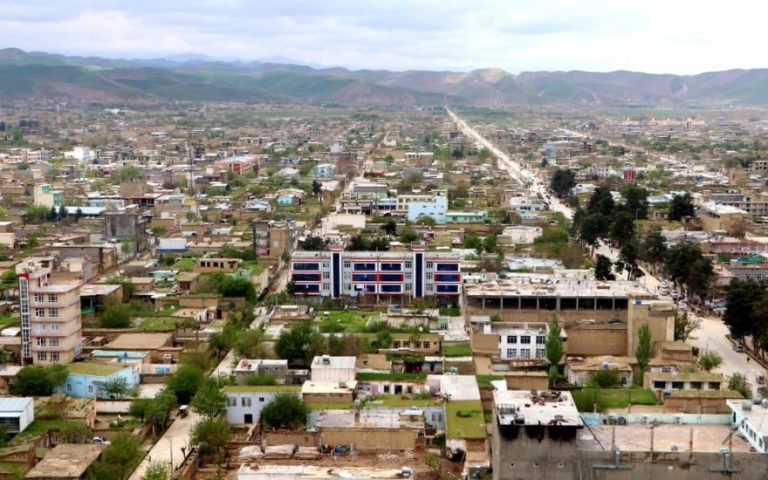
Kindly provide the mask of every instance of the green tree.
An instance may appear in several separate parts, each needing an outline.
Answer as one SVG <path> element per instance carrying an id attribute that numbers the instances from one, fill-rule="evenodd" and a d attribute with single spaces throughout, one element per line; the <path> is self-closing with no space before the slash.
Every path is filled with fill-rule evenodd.
<path id="1" fill-rule="evenodd" d="M 728 389 L 736 391 L 740 393 L 744 398 L 751 399 L 753 395 L 753 393 L 745 375 L 739 372 L 734 372 L 729 378 Z"/>
<path id="2" fill-rule="evenodd" d="M 41 223 L 45 222 L 47 218 L 49 213 L 49 209 L 45 206 L 39 205 L 35 205 L 28 208 L 23 215 L 24 221 L 28 223 Z"/>
<path id="3" fill-rule="evenodd" d="M 114 304 L 106 307 L 99 317 L 100 326 L 103 328 L 128 328 L 133 324 L 131 323 L 132 311 L 130 306 L 126 304 Z"/>
<path id="4" fill-rule="evenodd" d="M 219 389 L 218 382 L 214 379 L 205 379 L 192 399 L 192 405 L 198 413 L 210 419 L 217 418 L 226 407 L 227 396 Z"/>
<path id="5" fill-rule="evenodd" d="M 167 388 L 158 393 L 153 400 L 148 401 L 144 404 L 143 415 L 143 419 L 152 425 L 153 434 L 155 435 L 164 430 L 170 420 L 171 411 L 177 406 L 177 399 L 173 392 Z M 134 406 L 132 402 L 131 409 Z"/>
<path id="6" fill-rule="evenodd" d="M 95 462 L 89 467 L 88 474 L 88 478 L 94 480 L 126 480 L 132 473 L 143 457 L 143 452 L 141 449 L 141 438 L 124 432 L 120 432 L 112 440 L 110 445 L 103 451 L 100 459 Z"/>
<path id="7" fill-rule="evenodd" d="M 128 391 L 128 381 L 123 377 L 115 377 L 109 379 L 104 385 L 104 390 L 110 398 L 120 398 L 124 396 Z"/>
<path id="8" fill-rule="evenodd" d="M 621 378 L 619 372 L 615 369 L 605 369 L 594 372 L 589 378 L 587 384 L 587 388 L 616 388 L 620 386 L 621 382 Z"/>
<path id="9" fill-rule="evenodd" d="M 660 226 L 654 226 L 644 237 L 641 244 L 640 255 L 640 259 L 651 264 L 653 271 L 656 272 L 657 265 L 663 261 L 667 249 L 666 240 L 662 234 L 662 230 Z"/>
<path id="10" fill-rule="evenodd" d="M 200 445 L 200 451 L 203 453 L 210 453 L 216 456 L 218 465 L 220 466 L 222 458 L 221 454 L 223 449 L 229 443 L 229 426 L 224 422 L 208 419 L 201 419 L 193 428 L 191 438 L 192 444 Z"/>
<path id="11" fill-rule="evenodd" d="M 756 316 L 756 307 L 761 300 L 766 296 L 764 288 L 760 283 L 750 280 L 745 281 L 733 279 L 727 288 L 726 293 L 726 310 L 723 316 L 723 321 L 728 328 L 733 339 L 742 339 L 746 336 L 756 333 L 756 326 L 760 325 L 766 322 Z"/>
<path id="12" fill-rule="evenodd" d="M 489 253 L 493 253 L 497 251 L 498 247 L 498 237 L 493 234 L 489 234 L 483 238 L 482 246 L 484 251 Z"/>
<path id="13" fill-rule="evenodd" d="M 311 186 L 312 192 L 315 196 L 319 196 L 321 194 L 322 190 L 322 184 L 316 179 L 315 178 L 312 182 Z"/>
<path id="14" fill-rule="evenodd" d="M 643 276 L 643 273 L 637 263 L 638 253 L 638 246 L 637 242 L 634 238 L 622 245 L 619 255 L 619 259 L 616 263 L 617 267 L 618 268 L 627 272 L 629 280 L 633 280 Z"/>
<path id="15" fill-rule="evenodd" d="M 647 200 L 648 194 L 645 188 L 641 187 L 634 183 L 625 185 L 621 190 L 621 192 L 624 202 L 624 207 L 631 215 L 633 219 L 648 219 L 648 209 L 649 205 Z"/>
<path id="16" fill-rule="evenodd" d="M 556 384 L 560 377 L 559 368 L 559 364 L 564 354 L 564 348 L 561 336 L 561 329 L 557 314 L 553 314 L 549 323 L 549 330 L 546 342 L 546 356 L 550 365 L 549 374 L 549 379 L 550 385 Z"/>
<path id="17" fill-rule="evenodd" d="M 581 220 L 579 228 L 579 239 L 586 245 L 593 249 L 598 243 L 600 239 L 606 236 L 609 226 L 609 221 L 608 217 L 600 213 L 589 213 Z"/>
<path id="18" fill-rule="evenodd" d="M 437 225 L 437 223 L 431 216 L 421 214 L 418 218 L 417 217 L 416 224 L 424 226 L 433 226 Z"/>
<path id="19" fill-rule="evenodd" d="M 170 480 L 170 465 L 165 462 L 156 461 L 149 464 L 144 473 L 141 480 Z"/>
<path id="20" fill-rule="evenodd" d="M 664 270 L 669 276 L 675 285 L 683 285 L 686 289 L 686 294 L 689 298 L 695 295 L 702 295 L 707 292 L 714 278 L 714 272 L 711 261 L 704 257 L 699 246 L 690 242 L 682 242 L 668 249 L 664 257 Z"/>
<path id="21" fill-rule="evenodd" d="M 699 362 L 702 368 L 703 369 L 708 372 L 722 365 L 723 359 L 720 354 L 715 351 L 707 349 L 701 354 L 699 358 Z"/>
<path id="22" fill-rule="evenodd" d="M 635 236 L 635 230 L 634 217 L 628 212 L 624 210 L 617 210 L 612 217 L 609 229 L 609 236 L 612 242 L 619 246 L 623 246 Z"/>
<path id="23" fill-rule="evenodd" d="M 178 402 L 182 404 L 188 404 L 197 391 L 200 386 L 203 382 L 205 376 L 202 370 L 198 367 L 190 365 L 181 365 L 173 375 L 171 375 L 167 382 L 167 387 L 175 396 Z"/>
<path id="24" fill-rule="evenodd" d="M 695 216 L 695 211 L 691 196 L 687 192 L 683 195 L 674 195 L 670 203 L 668 211 L 668 219 L 672 221 L 679 221 L 686 217 L 691 217 Z"/>
<path id="25" fill-rule="evenodd" d="M 388 235 L 392 237 L 396 236 L 397 232 L 397 225 L 395 221 L 393 220 L 388 220 L 388 221 L 384 223 L 380 226 L 380 230 L 381 230 Z"/>
<path id="26" fill-rule="evenodd" d="M 419 236 L 414 230 L 409 227 L 404 227 L 401 232 L 399 238 L 400 241 L 405 244 L 409 244 L 418 240 Z"/>
<path id="27" fill-rule="evenodd" d="M 701 324 L 701 320 L 696 317 L 689 316 L 687 311 L 680 312 L 678 310 L 675 314 L 674 332 L 675 330 L 675 340 L 687 341 L 691 333 L 697 329 L 698 329 Z"/>
<path id="28" fill-rule="evenodd" d="M 614 213 L 615 205 L 610 189 L 604 185 L 599 185 L 594 191 L 589 200 L 587 208 L 587 211 L 592 214 L 597 213 L 601 214 L 606 217 L 610 217 Z"/>
<path id="29" fill-rule="evenodd" d="M 637 360 L 639 371 L 639 380 L 638 384 L 642 384 L 642 380 L 650 361 L 652 352 L 651 349 L 651 334 L 649 325 L 645 324 L 640 327 L 638 334 L 638 341 L 635 350 L 635 355 Z"/>
<path id="30" fill-rule="evenodd" d="M 298 395 L 287 393 L 279 393 L 262 410 L 261 417 L 265 425 L 271 428 L 289 428 L 294 429 L 304 426 L 309 412 L 307 407 Z"/>
<path id="31" fill-rule="evenodd" d="M 309 235 L 303 241 L 299 242 L 301 250 L 310 251 L 322 251 L 326 249 L 330 241 L 319 236 Z"/>
<path id="32" fill-rule="evenodd" d="M 371 250 L 371 245 L 370 240 L 365 237 L 361 235 L 355 235 L 350 238 L 349 243 L 346 248 L 347 251 L 367 251 Z"/>
<path id="33" fill-rule="evenodd" d="M 66 422 L 61 428 L 59 433 L 62 443 L 84 444 L 90 441 L 92 437 L 91 429 L 86 426 L 85 424 L 77 422 Z"/>
<path id="34" fill-rule="evenodd" d="M 64 365 L 58 364 L 48 366 L 34 365 L 28 365 L 21 368 L 11 384 L 10 389 L 11 393 L 18 396 L 48 396 L 52 394 L 55 388 L 63 385 L 66 381 L 69 374 L 67 369 Z"/>
<path id="35" fill-rule="evenodd" d="M 142 171 L 139 167 L 133 165 L 129 165 L 121 168 L 113 173 L 112 178 L 114 183 L 121 183 L 141 179 L 144 175 Z"/>
<path id="36" fill-rule="evenodd" d="M 558 198 L 563 199 L 567 197 L 576 184 L 575 175 L 570 169 L 563 170 L 559 169 L 554 172 L 550 182 L 550 188 Z"/>
<path id="37" fill-rule="evenodd" d="M 470 232 L 465 234 L 463 244 L 464 248 L 471 249 L 482 250 L 483 246 L 483 243 L 481 238 L 475 234 Z"/>
<path id="38" fill-rule="evenodd" d="M 256 358 L 264 356 L 264 347 L 263 343 L 264 337 L 263 333 L 259 330 L 251 329 L 247 329 L 240 332 L 234 342 L 233 345 L 235 356 L 239 358 Z"/>
<path id="39" fill-rule="evenodd" d="M 252 304 L 256 301 L 257 297 L 254 285 L 246 278 L 240 278 L 226 275 L 222 275 L 219 282 L 218 291 L 222 296 L 226 297 L 245 298 L 247 303 Z"/>
<path id="40" fill-rule="evenodd" d="M 615 280 L 615 276 L 612 272 L 612 264 L 611 260 L 607 257 L 601 254 L 597 254 L 595 264 L 595 278 L 598 280 Z"/>

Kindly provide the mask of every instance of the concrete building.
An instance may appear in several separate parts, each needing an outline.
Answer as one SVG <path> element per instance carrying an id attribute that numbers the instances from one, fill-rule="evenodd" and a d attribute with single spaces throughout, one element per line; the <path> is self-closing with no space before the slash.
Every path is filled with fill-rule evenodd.
<path id="1" fill-rule="evenodd" d="M 721 374 L 705 372 L 694 372 L 690 373 L 678 372 L 673 373 L 653 372 L 646 372 L 644 376 L 643 383 L 644 388 L 650 388 L 658 392 L 662 392 L 674 390 L 713 390 L 717 391 L 726 389 L 728 385 L 728 379 Z"/>
<path id="2" fill-rule="evenodd" d="M 147 219 L 143 217 L 136 211 L 108 211 L 103 213 L 104 219 L 104 237 L 110 241 L 115 241 L 122 242 L 127 241 L 132 242 L 134 249 L 133 253 L 137 253 L 145 249 L 147 240 L 146 236 L 146 232 L 148 225 Z"/>
<path id="3" fill-rule="evenodd" d="M 245 385 L 246 381 L 249 376 L 274 376 L 278 382 L 284 382 L 287 374 L 288 366 L 287 360 L 281 359 L 241 359 L 233 371 L 235 376 L 235 380 L 238 385 Z"/>
<path id="4" fill-rule="evenodd" d="M 0 398 L 0 426 L 6 427 L 6 433 L 11 434 L 17 434 L 24 431 L 34 420 L 34 399 L 31 397 L 10 397 L 8 398 Z"/>
<path id="5" fill-rule="evenodd" d="M 348 384 L 355 381 L 356 373 L 356 357 L 352 356 L 334 356 L 325 355 L 314 357 L 311 366 L 311 374 L 310 378 L 312 382 L 321 383 Z"/>
<path id="6" fill-rule="evenodd" d="M 86 474 L 89 466 L 100 457 L 107 445 L 97 444 L 60 444 L 46 453 L 44 458 L 31 470 L 27 472 L 24 478 L 42 480 L 78 480 L 86 478 Z"/>
<path id="7" fill-rule="evenodd" d="M 429 252 L 420 246 L 415 246 L 411 252 L 347 252 L 335 247 L 329 251 L 315 252 L 303 251 L 295 252 L 291 258 L 291 281 L 296 285 L 296 295 L 338 298 L 349 295 L 353 297 L 373 295 L 378 299 L 384 298 L 395 299 L 433 297 L 445 304 L 457 302 L 462 289 L 462 278 L 459 255 L 447 253 Z"/>
<path id="8" fill-rule="evenodd" d="M 22 362 L 27 363 L 32 362 L 41 364 L 70 363 L 80 354 L 82 333 L 80 292 L 83 282 L 79 280 L 59 280 L 52 276 L 53 271 L 52 258 L 30 258 L 16 266 L 16 271 L 19 276 L 19 297 L 22 343 Z"/>
<path id="9" fill-rule="evenodd" d="M 273 400 L 275 396 L 281 393 L 301 394 L 301 387 L 281 385 L 273 386 L 252 386 L 235 385 L 225 387 L 223 391 L 227 398 L 227 420 L 229 424 L 249 424 L 258 423 L 262 409 Z"/>
<path id="10" fill-rule="evenodd" d="M 762 400 L 762 402 L 756 403 L 749 400 L 727 400 L 727 405 L 731 413 L 731 423 L 756 451 L 763 454 L 768 453 L 768 400 Z"/>
<path id="11" fill-rule="evenodd" d="M 432 219 L 438 224 L 445 224 L 447 220 L 448 202 L 447 190 L 435 190 L 427 194 L 408 194 L 398 195 L 397 200 L 397 211 L 405 212 L 408 220 L 412 222 L 418 221 L 420 217 L 427 217 Z"/>
<path id="12" fill-rule="evenodd" d="M 748 212 L 736 207 L 711 203 L 705 203 L 699 207 L 699 213 L 698 217 L 705 231 L 710 233 L 717 231 L 727 231 L 740 226 L 748 219 Z"/>
<path id="13" fill-rule="evenodd" d="M 258 157 L 251 155 L 236 155 L 223 160 L 216 161 L 215 165 L 238 176 L 247 173 L 255 171 L 258 167 Z"/>
<path id="14" fill-rule="evenodd" d="M 546 356 L 546 341 L 548 333 L 548 323 L 540 322 L 529 323 L 525 322 L 523 323 L 489 323 L 484 325 L 484 334 L 498 335 L 499 339 L 499 355 L 502 360 L 528 360 L 532 359 L 537 360 L 544 360 Z"/>
<path id="15" fill-rule="evenodd" d="M 295 226 L 291 223 L 270 221 L 256 221 L 252 224 L 254 248 L 260 257 L 268 257 L 272 259 L 280 259 L 284 254 L 292 252 L 295 236 Z"/>
<path id="16" fill-rule="evenodd" d="M 64 205 L 64 195 L 62 190 L 55 189 L 54 190 L 50 184 L 45 183 L 45 184 L 36 185 L 34 189 L 33 198 L 34 205 L 45 206 L 49 208 L 53 207 L 58 208 Z"/>
<path id="17" fill-rule="evenodd" d="M 56 392 L 78 398 L 95 398 L 106 399 L 110 398 L 110 394 L 105 391 L 105 385 L 109 382 L 118 378 L 124 379 L 128 389 L 140 384 L 140 366 L 135 363 L 130 364 L 126 363 L 109 364 L 86 362 L 79 362 L 68 365 L 69 376 L 64 384 L 56 388 Z"/>

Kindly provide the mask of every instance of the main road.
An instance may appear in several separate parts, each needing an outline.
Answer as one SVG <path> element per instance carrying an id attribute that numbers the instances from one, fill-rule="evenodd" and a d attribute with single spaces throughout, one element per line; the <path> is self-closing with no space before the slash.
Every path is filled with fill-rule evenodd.
<path id="1" fill-rule="evenodd" d="M 726 337 L 728 331 L 721 319 L 711 316 L 697 316 L 701 321 L 701 326 L 693 334 L 691 342 L 702 350 L 709 349 L 718 353 L 723 359 L 723 365 L 718 369 L 722 373 L 728 375 L 738 372 L 745 374 L 754 391 L 756 385 L 756 375 L 761 374 L 766 375 L 766 370 L 754 362 L 749 362 L 747 354 L 734 351 L 730 342 Z M 573 210 L 564 204 L 554 196 L 549 195 L 547 187 L 540 181 L 535 173 L 528 170 L 483 136 L 474 128 L 447 107 L 445 108 L 448 114 L 465 136 L 470 137 L 480 145 L 488 149 L 496 158 L 500 167 L 508 171 L 511 177 L 528 187 L 531 192 L 547 199 L 551 210 L 562 213 L 568 220 L 573 218 Z M 656 294 L 662 281 L 647 270 L 643 270 L 644 276 L 639 280 L 649 292 Z M 616 262 L 618 256 L 618 251 L 604 244 L 596 248 L 594 252 L 605 256 Z"/>

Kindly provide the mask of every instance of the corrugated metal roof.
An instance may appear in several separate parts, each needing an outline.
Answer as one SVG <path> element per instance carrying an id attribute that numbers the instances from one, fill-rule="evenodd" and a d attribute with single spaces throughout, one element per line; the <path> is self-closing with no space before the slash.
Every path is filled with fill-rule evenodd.
<path id="1" fill-rule="evenodd" d="M 3 413 L 16 412 L 20 412 L 24 410 L 29 404 L 33 402 L 33 397 L 5 397 L 0 399 L 0 412 Z"/>

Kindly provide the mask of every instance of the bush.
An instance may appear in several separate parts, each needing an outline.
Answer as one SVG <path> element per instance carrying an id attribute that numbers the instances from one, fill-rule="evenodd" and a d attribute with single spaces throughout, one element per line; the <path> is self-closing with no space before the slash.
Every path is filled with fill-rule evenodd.
<path id="1" fill-rule="evenodd" d="M 597 387 L 602 388 L 614 388 L 620 386 L 620 376 L 618 371 L 614 369 L 608 369 L 606 370 L 599 370 L 591 375 L 587 383 L 588 387 L 595 388 Z"/>
<path id="2" fill-rule="evenodd" d="M 10 390 L 14 395 L 23 396 L 48 396 L 52 394 L 55 387 L 62 385 L 66 380 L 68 376 L 67 368 L 63 365 L 58 364 L 49 366 L 33 365 L 29 365 L 22 368 L 12 382 Z"/>
<path id="3" fill-rule="evenodd" d="M 100 315 L 100 326 L 103 328 L 127 328 L 131 327 L 131 311 L 130 306 L 123 304 L 109 305 Z"/>
<path id="4" fill-rule="evenodd" d="M 191 365 L 181 365 L 178 369 L 167 381 L 167 388 L 173 393 L 180 404 L 189 404 L 192 398 L 195 394 L 205 378 L 204 372 L 198 367 Z"/>
<path id="5" fill-rule="evenodd" d="M 261 415 L 264 424 L 272 428 L 279 428 L 283 427 L 292 428 L 297 428 L 305 425 L 309 411 L 306 405 L 298 395 L 287 393 L 282 393 L 275 396 L 272 401 L 263 408 Z"/>

